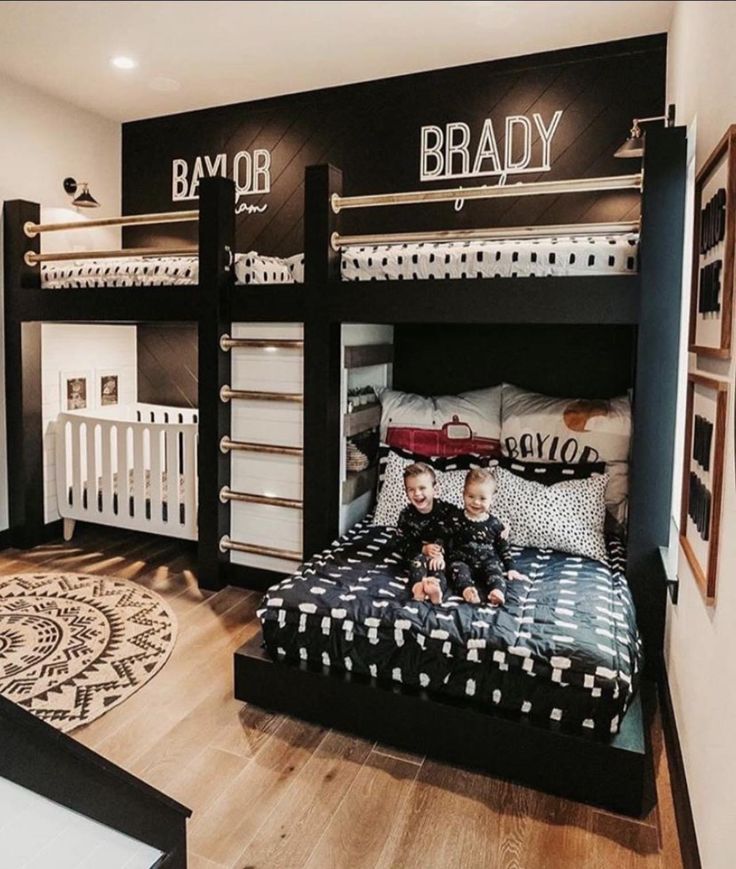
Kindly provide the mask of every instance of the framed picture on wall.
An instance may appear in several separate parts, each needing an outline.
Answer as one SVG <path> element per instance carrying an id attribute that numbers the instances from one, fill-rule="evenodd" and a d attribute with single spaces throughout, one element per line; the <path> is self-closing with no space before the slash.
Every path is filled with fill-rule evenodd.
<path id="1" fill-rule="evenodd" d="M 725 382 L 691 372 L 688 377 L 686 412 L 686 428 L 680 536 L 681 545 L 697 581 L 707 599 L 712 600 L 715 596 L 718 562 L 725 451 L 725 439 L 728 387 Z"/>
<path id="2" fill-rule="evenodd" d="M 736 242 L 736 124 L 730 126 L 696 177 L 694 211 L 692 282 L 689 340 L 690 351 L 703 355 L 721 358 L 731 357 L 733 284 L 734 280 L 734 246 Z"/>
<path id="3" fill-rule="evenodd" d="M 69 372 L 61 372 L 61 381 L 60 385 L 61 405 L 63 412 L 86 409 L 93 406 L 91 390 L 92 381 L 90 371 L 71 371 Z"/>
<path id="4" fill-rule="evenodd" d="M 119 404 L 120 396 L 120 373 L 116 371 L 97 371 L 95 377 L 97 392 L 97 400 L 99 408 Z"/>

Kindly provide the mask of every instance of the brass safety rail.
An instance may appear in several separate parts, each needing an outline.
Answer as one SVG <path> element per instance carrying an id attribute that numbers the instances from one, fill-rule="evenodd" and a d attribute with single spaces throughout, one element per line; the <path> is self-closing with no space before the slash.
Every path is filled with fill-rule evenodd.
<path id="1" fill-rule="evenodd" d="M 31 267 L 43 262 L 75 261 L 120 258 L 180 256 L 181 255 L 198 255 L 198 246 L 187 246 L 174 248 L 135 248 L 115 250 L 107 250 L 64 252 L 42 254 L 28 251 L 24 255 L 24 262 Z"/>
<path id="2" fill-rule="evenodd" d="M 301 510 L 303 507 L 303 502 L 297 499 L 293 499 L 242 492 L 232 490 L 227 486 L 223 486 L 220 492 L 220 499 L 223 504 L 232 501 L 289 508 Z"/>
<path id="3" fill-rule="evenodd" d="M 502 227 L 393 233 L 357 235 L 342 235 L 336 232 L 331 235 L 331 244 L 334 250 L 350 246 L 372 246 L 398 244 L 483 240 L 515 240 L 539 238 L 564 237 L 574 235 L 611 235 L 638 232 L 640 224 L 638 220 L 607 223 L 587 223 L 560 225 L 549 225 L 514 227 Z"/>
<path id="4" fill-rule="evenodd" d="M 463 200 L 469 200 L 538 195 L 592 192 L 611 190 L 633 189 L 642 190 L 643 172 L 630 175 L 520 183 L 510 185 L 484 186 L 467 188 L 461 187 L 429 190 L 350 196 L 331 195 L 331 206 L 334 214 L 346 209 L 414 204 Z"/>
<path id="5" fill-rule="evenodd" d="M 29 221 L 25 223 L 23 228 L 27 237 L 32 238 L 37 235 L 50 232 L 85 229 L 101 227 L 160 224 L 199 221 L 199 210 L 191 210 L 189 211 L 153 213 L 134 215 L 109 217 L 89 220 L 40 224 Z"/>

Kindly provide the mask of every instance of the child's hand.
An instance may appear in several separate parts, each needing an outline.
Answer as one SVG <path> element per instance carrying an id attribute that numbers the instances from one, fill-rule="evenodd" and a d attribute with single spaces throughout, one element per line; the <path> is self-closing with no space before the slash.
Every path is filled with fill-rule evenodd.
<path id="1" fill-rule="evenodd" d="M 501 538 L 505 540 L 508 540 L 510 536 L 510 526 L 508 525 L 504 525 L 502 530 L 500 534 Z"/>
<path id="2" fill-rule="evenodd" d="M 430 558 L 438 557 L 443 555 L 443 551 L 442 546 L 436 543 L 425 543 L 422 548 L 422 553 L 426 556 Z"/>
<path id="3" fill-rule="evenodd" d="M 493 589 L 488 595 L 488 599 L 492 606 L 501 606 L 505 603 L 505 598 L 504 593 L 497 589 Z"/>
<path id="4" fill-rule="evenodd" d="M 444 570 L 445 566 L 445 560 L 443 555 L 439 555 L 430 558 L 429 563 L 429 569 L 434 571 L 435 570 Z"/>
<path id="5" fill-rule="evenodd" d="M 465 601 L 474 604 L 480 604 L 480 597 L 478 592 L 476 588 L 471 585 L 463 590 L 462 596 Z"/>
<path id="6" fill-rule="evenodd" d="M 509 580 L 528 580 L 529 578 L 527 575 L 523 574 L 517 570 L 513 569 L 509 571 L 507 575 Z"/>

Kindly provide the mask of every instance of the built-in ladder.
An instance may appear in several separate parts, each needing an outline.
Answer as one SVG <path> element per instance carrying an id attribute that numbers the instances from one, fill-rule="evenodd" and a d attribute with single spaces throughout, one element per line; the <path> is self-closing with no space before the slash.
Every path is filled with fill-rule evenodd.
<path id="1" fill-rule="evenodd" d="M 303 325 L 299 323 L 232 323 L 230 333 L 220 335 L 219 348 L 230 355 L 229 382 L 221 384 L 219 394 L 221 402 L 230 403 L 230 431 L 220 433 L 220 450 L 229 457 L 229 483 L 220 487 L 220 501 L 230 509 L 229 533 L 221 535 L 219 542 L 221 551 L 229 554 L 230 562 L 252 568 L 290 573 L 302 559 L 303 455 Z"/>

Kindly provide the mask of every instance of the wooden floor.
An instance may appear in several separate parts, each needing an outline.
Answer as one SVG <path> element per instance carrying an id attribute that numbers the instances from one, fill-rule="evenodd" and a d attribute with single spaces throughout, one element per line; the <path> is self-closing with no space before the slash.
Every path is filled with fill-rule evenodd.
<path id="1" fill-rule="evenodd" d="M 229 588 L 215 594 L 200 591 L 195 578 L 193 550 L 175 541 L 81 525 L 72 544 L 49 544 L 27 552 L 8 550 L 0 553 L 0 574 L 65 570 L 125 577 L 160 592 L 168 601 L 178 618 L 179 632 L 173 655 L 161 671 L 129 700 L 73 734 L 78 740 L 194 809 L 188 832 L 191 869 L 243 869 L 401 867 L 544 869 L 594 867 L 678 869 L 681 865 L 661 729 L 656 719 L 652 730 L 659 804 L 641 823 L 472 773 L 237 702 L 232 697 L 232 652 L 257 632 L 258 593 Z"/>

